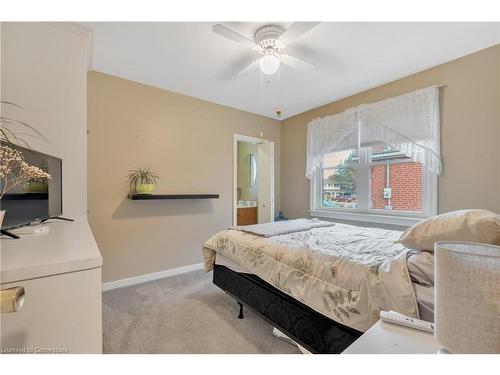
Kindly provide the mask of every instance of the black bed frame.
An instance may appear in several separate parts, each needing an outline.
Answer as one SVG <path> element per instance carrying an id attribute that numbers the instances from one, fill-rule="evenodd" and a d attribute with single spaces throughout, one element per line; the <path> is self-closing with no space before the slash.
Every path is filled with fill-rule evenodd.
<path id="1" fill-rule="evenodd" d="M 238 318 L 243 318 L 243 304 L 249 308 L 302 346 L 313 353 L 341 353 L 363 333 L 328 318 L 282 292 L 261 279 L 254 275 L 236 272 L 224 266 L 214 265 L 213 283 L 235 299 L 240 306 Z"/>

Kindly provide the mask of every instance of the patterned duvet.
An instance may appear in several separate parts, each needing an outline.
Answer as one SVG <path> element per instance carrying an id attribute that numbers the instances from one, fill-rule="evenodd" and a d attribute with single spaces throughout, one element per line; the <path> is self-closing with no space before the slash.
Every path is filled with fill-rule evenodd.
<path id="1" fill-rule="evenodd" d="M 270 284 L 326 316 L 341 323 L 359 330 L 365 331 L 378 320 L 380 310 L 395 310 L 412 317 L 419 317 L 417 303 L 407 265 L 409 250 L 393 242 L 399 238 L 400 232 L 373 228 L 365 228 L 341 224 L 336 224 L 330 227 L 319 228 L 266 238 L 231 229 L 220 232 L 212 237 L 204 244 L 203 250 L 206 272 L 212 270 L 217 252 L 244 267 Z"/>

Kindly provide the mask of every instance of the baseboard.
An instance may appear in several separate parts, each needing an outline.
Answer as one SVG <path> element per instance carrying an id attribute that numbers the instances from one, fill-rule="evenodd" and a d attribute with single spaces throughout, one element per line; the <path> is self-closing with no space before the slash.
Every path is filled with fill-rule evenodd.
<path id="1" fill-rule="evenodd" d="M 164 278 L 181 274 L 201 269 L 203 269 L 203 263 L 199 263 L 190 265 L 176 268 L 143 275 L 133 277 L 114 281 L 105 283 L 102 284 L 102 292 L 114 289 L 143 283 Z"/>

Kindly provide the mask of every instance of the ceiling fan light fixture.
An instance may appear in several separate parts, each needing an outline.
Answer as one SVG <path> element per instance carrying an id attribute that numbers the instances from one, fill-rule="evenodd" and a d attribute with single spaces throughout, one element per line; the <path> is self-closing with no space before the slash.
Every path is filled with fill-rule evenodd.
<path id="1" fill-rule="evenodd" d="M 271 75 L 273 74 L 279 69 L 280 65 L 280 61 L 279 57 L 273 54 L 266 54 L 260 59 L 259 64 L 261 70 L 264 74 Z"/>

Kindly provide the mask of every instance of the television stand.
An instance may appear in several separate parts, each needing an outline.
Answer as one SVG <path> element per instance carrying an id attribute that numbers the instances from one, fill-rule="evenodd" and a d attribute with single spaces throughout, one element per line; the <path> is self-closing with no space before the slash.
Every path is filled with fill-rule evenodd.
<path id="1" fill-rule="evenodd" d="M 8 231 L 9 230 L 0 230 L 0 233 L 3 235 L 10 237 L 14 239 L 18 239 L 21 238 L 17 235 L 13 233 Z"/>
<path id="2" fill-rule="evenodd" d="M 47 219 L 41 220 L 41 222 L 46 222 L 44 221 L 55 219 L 60 220 L 73 222 L 75 220 L 73 219 L 67 218 L 60 216 L 54 216 L 56 217 L 52 217 Z"/>

